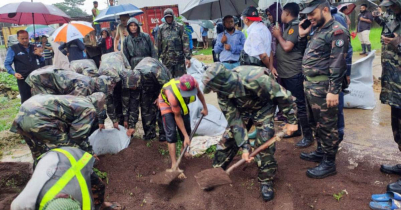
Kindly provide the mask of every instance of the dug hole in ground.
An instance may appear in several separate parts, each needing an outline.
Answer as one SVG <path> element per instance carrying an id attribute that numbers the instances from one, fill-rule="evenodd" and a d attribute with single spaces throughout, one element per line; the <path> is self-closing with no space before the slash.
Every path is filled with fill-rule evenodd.
<path id="1" fill-rule="evenodd" d="M 373 110 L 351 109 L 345 109 L 346 135 L 337 156 L 337 175 L 319 180 L 307 178 L 305 174 L 306 170 L 318 164 L 299 159 L 299 153 L 315 150 L 315 146 L 305 149 L 297 149 L 293 146 L 300 138 L 285 139 L 277 143 L 277 149 L 275 155 L 278 165 L 278 169 L 275 179 L 275 200 L 265 203 L 261 198 L 257 178 L 257 168 L 255 163 L 244 165 L 233 172 L 230 176 L 233 184 L 218 187 L 211 191 L 204 191 L 200 189 L 194 177 L 195 174 L 205 169 L 211 168 L 212 160 L 208 154 L 188 160 L 184 158 L 180 167 L 184 172 L 187 179 L 174 181 L 170 186 L 161 186 L 149 183 L 152 177 L 170 167 L 169 156 L 167 152 L 167 146 L 156 141 L 146 142 L 138 138 L 133 139 L 131 145 L 126 149 L 115 155 L 109 155 L 101 156 L 98 169 L 107 173 L 107 179 L 105 200 L 118 202 L 130 209 L 143 209 L 200 210 L 243 209 L 304 210 L 309 209 L 340 210 L 364 210 L 369 209 L 368 205 L 372 194 L 385 193 L 387 184 L 397 180 L 399 176 L 382 174 L 379 170 L 381 164 L 396 164 L 399 159 L 399 152 L 393 139 L 390 120 L 390 106 L 382 105 L 378 99 L 380 88 L 379 82 L 374 80 L 374 89 L 376 106 Z M 24 186 L 29 178 L 29 166 L 25 163 L 0 163 L 0 209 L 8 209 L 12 200 Z M 380 53 L 376 53 L 376 57 L 373 62 L 373 75 L 377 78 L 381 75 Z M 206 98 L 207 102 L 218 107 L 215 94 L 207 94 Z M 241 157 L 237 155 L 233 161 L 238 161 Z M 355 61 L 359 58 L 354 56 Z"/>

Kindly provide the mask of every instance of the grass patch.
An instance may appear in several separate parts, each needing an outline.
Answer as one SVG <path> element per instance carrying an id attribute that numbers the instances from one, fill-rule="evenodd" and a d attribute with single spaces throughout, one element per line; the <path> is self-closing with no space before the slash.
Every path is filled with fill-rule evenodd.
<path id="1" fill-rule="evenodd" d="M 5 45 L 0 45 L 0 49 L 5 49 Z"/>
<path id="2" fill-rule="evenodd" d="M 381 41 L 381 36 L 382 28 L 372 28 L 370 32 L 369 38 L 371 43 L 371 49 L 373 50 L 377 50 L 381 49 L 381 44 L 380 39 Z M 357 35 L 354 40 L 351 37 L 351 43 L 353 48 L 353 52 L 361 52 L 362 50 L 361 42 L 360 41 L 358 37 Z M 355 29 L 354 29 L 349 32 L 356 31 Z"/>
<path id="3" fill-rule="evenodd" d="M 15 77 L 11 75 L 6 72 L 0 72 L 0 84 L 4 85 L 9 88 L 10 88 L 14 91 L 18 91 L 18 87 L 16 78 Z"/>
<path id="4" fill-rule="evenodd" d="M 206 55 L 212 55 L 212 48 L 210 47 L 207 49 L 194 49 L 194 51 L 193 55 L 203 55 L 201 54 Z"/>
<path id="5" fill-rule="evenodd" d="M 20 107 L 20 99 L 16 98 L 16 99 L 9 100 L 8 98 L 4 97 L 0 97 L 0 131 L 9 130 L 15 117 L 19 111 Z"/>
<path id="6" fill-rule="evenodd" d="M 108 176 L 107 172 L 103 172 L 96 168 L 93 168 L 94 173 L 100 178 L 103 180 L 106 180 L 107 185 L 109 183 Z"/>

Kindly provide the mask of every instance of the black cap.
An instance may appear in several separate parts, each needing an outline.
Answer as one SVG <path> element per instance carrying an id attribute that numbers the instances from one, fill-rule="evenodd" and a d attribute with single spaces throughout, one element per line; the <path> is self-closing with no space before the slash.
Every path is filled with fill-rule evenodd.
<path id="1" fill-rule="evenodd" d="M 304 2 L 305 8 L 299 13 L 304 14 L 308 14 L 315 10 L 318 6 L 322 4 L 327 3 L 327 1 L 325 0 L 306 0 L 308 1 Z"/>
<path id="2" fill-rule="evenodd" d="M 228 15 L 224 16 L 222 20 L 223 20 L 223 23 L 225 19 L 229 18 L 233 18 L 233 19 L 235 18 L 231 15 Z"/>
<path id="3" fill-rule="evenodd" d="M 93 1 L 93 4 L 98 4 L 98 2 L 97 1 Z"/>
<path id="4" fill-rule="evenodd" d="M 258 10 L 253 6 L 248 6 L 242 13 L 241 15 L 247 17 L 249 20 L 254 21 L 262 21 L 262 20 L 259 16 Z"/>

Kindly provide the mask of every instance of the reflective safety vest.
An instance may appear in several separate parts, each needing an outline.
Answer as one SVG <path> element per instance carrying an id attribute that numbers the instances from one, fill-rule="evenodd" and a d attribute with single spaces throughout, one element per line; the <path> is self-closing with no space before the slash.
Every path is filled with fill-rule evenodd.
<path id="1" fill-rule="evenodd" d="M 59 165 L 56 167 L 61 167 L 61 171 L 66 166 L 65 162 L 69 162 L 71 166 L 62 175 L 57 173 L 57 168 L 53 176 L 56 177 L 50 179 L 43 188 L 48 188 L 40 200 L 39 210 L 42 210 L 46 204 L 57 196 L 68 184 L 73 185 L 79 185 L 80 193 L 72 194 L 73 198 L 80 202 L 83 210 L 91 210 L 93 206 L 90 190 L 90 173 L 92 169 L 94 160 L 92 156 L 88 153 L 81 150 L 82 154 L 79 154 L 70 148 L 58 148 L 51 150 L 61 154 L 59 155 L 60 159 L 61 166 Z M 69 186 L 68 188 L 76 189 L 79 187 Z M 80 198 L 77 194 L 81 194 Z M 67 157 L 68 161 L 65 159 Z"/>
<path id="2" fill-rule="evenodd" d="M 96 19 L 100 12 L 97 8 L 92 8 L 96 10 L 96 16 L 97 14 L 96 18 L 92 13 L 93 18 L 93 24 L 95 25 L 100 23 L 94 21 Z"/>
<path id="3" fill-rule="evenodd" d="M 180 83 L 180 81 L 175 79 L 171 79 L 168 83 L 164 84 L 162 89 L 161 90 L 161 95 L 163 99 L 166 104 L 170 105 L 170 103 L 168 101 L 167 97 L 164 93 L 164 90 L 168 90 L 172 91 L 175 97 L 179 103 L 184 115 L 186 115 L 189 113 L 187 104 L 194 102 L 196 99 L 196 97 L 195 96 L 191 96 L 189 99 L 189 101 L 184 99 L 181 94 L 179 89 L 176 85 Z"/>

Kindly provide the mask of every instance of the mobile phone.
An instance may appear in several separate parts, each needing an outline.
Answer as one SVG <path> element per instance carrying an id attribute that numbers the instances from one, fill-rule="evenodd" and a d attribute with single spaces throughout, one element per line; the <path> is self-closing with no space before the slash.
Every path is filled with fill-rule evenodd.
<path id="1" fill-rule="evenodd" d="M 301 26 L 303 29 L 307 29 L 311 24 L 310 20 L 306 19 L 304 22 L 304 23 L 301 24 Z"/>

